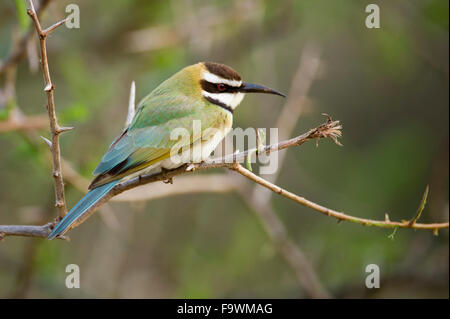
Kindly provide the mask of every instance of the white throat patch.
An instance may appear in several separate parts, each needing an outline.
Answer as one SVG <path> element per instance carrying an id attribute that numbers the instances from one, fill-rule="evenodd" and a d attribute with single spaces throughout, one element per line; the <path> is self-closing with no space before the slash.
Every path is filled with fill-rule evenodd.
<path id="1" fill-rule="evenodd" d="M 241 92 L 231 93 L 211 93 L 206 91 L 202 91 L 202 93 L 204 97 L 208 97 L 228 106 L 229 107 L 234 110 L 241 102 L 244 98 L 245 94 Z"/>

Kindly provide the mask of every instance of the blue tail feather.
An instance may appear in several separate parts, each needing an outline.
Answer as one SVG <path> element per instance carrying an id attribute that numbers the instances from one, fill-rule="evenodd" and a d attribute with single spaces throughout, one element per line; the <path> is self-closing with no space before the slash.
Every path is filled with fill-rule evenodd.
<path id="1" fill-rule="evenodd" d="M 53 239 L 57 236 L 61 234 L 65 231 L 80 217 L 93 205 L 111 190 L 120 180 L 116 180 L 104 185 L 102 185 L 91 190 L 73 207 L 55 227 L 48 236 L 48 239 Z"/>

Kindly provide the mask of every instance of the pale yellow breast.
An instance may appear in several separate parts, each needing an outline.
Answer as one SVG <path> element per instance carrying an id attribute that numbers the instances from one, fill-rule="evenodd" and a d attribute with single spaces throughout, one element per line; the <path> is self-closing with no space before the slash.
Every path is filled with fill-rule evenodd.
<path id="1" fill-rule="evenodd" d="M 203 133 L 202 144 L 201 156 L 201 160 L 206 160 L 221 142 L 230 131 L 232 127 L 232 123 L 233 117 L 231 113 L 224 110 L 220 115 L 220 119 L 217 127 L 208 129 Z"/>

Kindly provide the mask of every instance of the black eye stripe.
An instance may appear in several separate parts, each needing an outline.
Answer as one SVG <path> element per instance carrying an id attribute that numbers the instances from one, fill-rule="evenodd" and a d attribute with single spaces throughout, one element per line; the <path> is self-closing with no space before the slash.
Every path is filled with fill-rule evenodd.
<path id="1" fill-rule="evenodd" d="M 202 87 L 202 89 L 210 93 L 232 93 L 237 92 L 239 88 L 237 87 L 230 86 L 224 83 L 220 83 L 225 86 L 225 90 L 219 90 L 217 86 L 219 84 L 215 83 L 212 83 L 205 80 L 201 80 L 200 83 Z"/>

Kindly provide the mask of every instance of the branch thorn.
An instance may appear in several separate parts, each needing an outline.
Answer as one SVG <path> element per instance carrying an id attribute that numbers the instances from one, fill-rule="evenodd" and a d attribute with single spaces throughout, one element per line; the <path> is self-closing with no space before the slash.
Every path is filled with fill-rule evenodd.
<path id="1" fill-rule="evenodd" d="M 51 150 L 52 146 L 52 142 L 48 139 L 42 136 L 40 136 L 44 141 L 50 148 Z"/>
<path id="2" fill-rule="evenodd" d="M 54 87 L 52 83 L 49 83 L 45 86 L 44 91 L 46 92 L 50 92 Z"/>
<path id="3" fill-rule="evenodd" d="M 58 135 L 60 133 L 61 133 L 69 131 L 74 129 L 74 127 L 59 127 L 57 130 Z"/>

